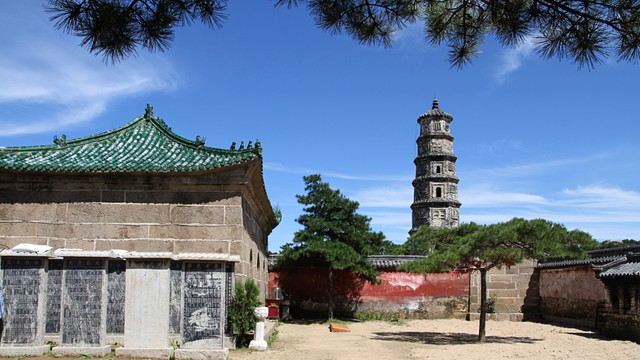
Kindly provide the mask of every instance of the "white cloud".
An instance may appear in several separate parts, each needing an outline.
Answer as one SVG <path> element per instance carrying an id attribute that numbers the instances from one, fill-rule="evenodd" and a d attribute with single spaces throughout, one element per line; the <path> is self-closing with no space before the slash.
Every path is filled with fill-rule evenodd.
<path id="1" fill-rule="evenodd" d="M 398 31 L 394 35 L 394 42 L 400 47 L 407 47 L 413 50 L 417 49 L 421 52 L 427 52 L 431 47 L 427 42 L 425 38 L 424 27 L 424 23 L 418 19 L 416 22 L 407 24 L 406 27 Z"/>
<path id="2" fill-rule="evenodd" d="M 543 187 L 531 180 L 533 175 L 545 178 L 552 174 L 575 167 L 592 166 L 595 161 L 606 160 L 606 153 L 578 158 L 567 158 L 496 168 L 469 171 L 458 175 L 464 179 L 464 185 L 459 188 L 459 199 L 461 203 L 461 222 L 474 222 L 485 224 L 507 221 L 515 217 L 530 219 L 541 218 L 564 224 L 569 229 L 578 229 L 588 232 L 599 240 L 627 238 L 640 237 L 640 192 L 601 183 L 564 188 Z M 371 226 L 378 231 L 383 231 L 389 240 L 403 243 L 411 226 L 411 205 L 413 201 L 413 188 L 409 177 L 366 176 L 354 174 L 322 173 L 326 178 L 334 177 L 349 181 L 349 190 L 344 193 L 351 199 L 360 202 L 360 212 L 372 218 Z M 264 165 L 271 170 L 304 174 L 315 173 L 306 169 L 292 169 L 281 164 L 270 163 Z"/>
<path id="3" fill-rule="evenodd" d="M 575 189 L 565 189 L 562 193 L 571 198 L 563 202 L 567 205 L 583 207 L 587 207 L 595 209 L 616 209 L 622 211 L 636 211 L 640 215 L 640 192 L 621 189 L 617 187 L 601 185 L 592 185 L 590 186 L 580 186 Z M 640 216 L 636 218 L 640 223 Z"/>
<path id="4" fill-rule="evenodd" d="M 565 159 L 494 169 L 481 170 L 482 174 L 494 176 L 465 176 L 467 185 L 460 188 L 459 199 L 462 203 L 461 212 L 461 221 L 488 224 L 507 221 L 517 216 L 528 219 L 541 218 L 564 224 L 570 229 L 576 228 L 588 232 L 600 240 L 627 238 L 640 237 L 640 192 L 604 184 L 580 185 L 566 189 L 550 190 L 535 188 L 529 189 L 528 180 L 532 174 L 542 175 L 555 172 L 557 168 L 587 162 L 601 157 L 596 156 L 579 159 Z M 402 183 L 385 184 L 349 194 L 350 198 L 358 201 L 367 210 L 366 214 L 372 218 L 372 224 L 386 228 L 393 232 L 403 229 L 407 232 L 411 225 L 410 207 L 413 191 L 410 182 Z M 513 191 L 519 188 L 525 190 Z"/>
<path id="5" fill-rule="evenodd" d="M 403 212 L 399 211 L 369 211 L 363 210 L 362 213 L 372 218 L 371 223 L 372 225 L 381 226 L 386 226 L 391 228 L 402 229 L 406 229 L 405 234 L 411 226 L 411 211 L 408 207 L 407 210 Z"/>
<path id="6" fill-rule="evenodd" d="M 332 172 L 327 172 L 305 168 L 294 168 L 280 163 L 264 162 L 264 168 L 268 170 L 301 175 L 321 174 L 323 181 L 329 178 L 333 178 L 345 180 L 366 181 L 395 182 L 399 181 L 411 183 L 412 179 L 405 176 L 372 175 L 357 175 Z"/>
<path id="7" fill-rule="evenodd" d="M 548 204 L 548 201 L 542 196 L 538 195 L 514 192 L 497 191 L 493 191 L 486 189 L 476 188 L 466 191 L 461 191 L 459 198 L 462 203 L 467 207 L 480 207 L 484 208 L 491 207 L 498 207 L 520 205 L 518 206 L 531 205 L 541 205 Z"/>
<path id="8" fill-rule="evenodd" d="M 495 168 L 485 168 L 468 171 L 459 171 L 457 175 L 461 178 L 478 180 L 479 179 L 490 179 L 492 183 L 499 182 L 503 182 L 508 179 L 517 178 L 524 178 L 531 175 L 537 175 L 558 168 L 564 168 L 570 165 L 584 164 L 594 160 L 601 159 L 607 155 L 603 154 L 597 154 L 590 156 L 586 156 L 578 158 L 567 158 L 526 164 L 520 165 Z"/>
<path id="9" fill-rule="evenodd" d="M 6 136 L 44 132 L 54 129 L 59 130 L 74 124 L 91 120 L 106 110 L 110 101 L 123 97 L 157 91 L 176 89 L 180 81 L 170 64 L 151 55 L 130 59 L 114 65 L 106 65 L 101 60 L 77 45 L 78 39 L 55 30 L 39 5 L 29 9 L 27 5 L 11 10 L 15 12 L 29 12 L 29 17 L 25 14 L 12 14 L 13 17 L 21 17 L 21 22 L 10 21 L 6 12 L 0 19 L 5 24 L 0 26 L 0 45 L 3 49 L 0 61 L 0 103 L 7 107 L 14 105 L 32 105 L 56 110 L 49 112 L 46 119 L 26 118 L 23 113 L 12 118 L 0 118 L 0 136 Z"/>
<path id="10" fill-rule="evenodd" d="M 6 121 L 0 121 L 0 136 L 7 136 L 29 134 L 57 131 L 62 128 L 91 119 L 105 111 L 106 105 L 105 101 L 96 100 L 92 102 L 87 102 L 83 104 L 78 104 L 65 111 L 60 112 L 53 117 L 48 117 L 45 119 L 38 118 L 24 119 L 18 122 Z"/>
<path id="11" fill-rule="evenodd" d="M 536 195 L 520 194 L 512 198 L 510 202 L 492 202 L 491 197 L 500 196 L 499 192 L 485 192 L 474 205 L 462 200 L 461 221 L 466 222 L 475 222 L 485 224 L 507 221 L 514 217 L 520 217 L 528 219 L 541 218 L 564 224 L 569 229 L 577 228 L 590 234 L 600 240 L 609 239 L 640 238 L 640 192 L 622 189 L 615 186 L 600 185 L 581 186 L 544 197 Z M 482 201 L 482 197 L 487 197 L 486 203 Z M 539 197 L 541 201 L 535 201 Z"/>
<path id="12" fill-rule="evenodd" d="M 413 201 L 413 189 L 409 180 L 406 185 L 393 185 L 371 188 L 366 189 L 349 194 L 349 197 L 359 202 L 362 207 L 376 207 L 399 208 L 408 208 Z"/>
<path id="13" fill-rule="evenodd" d="M 500 84 L 504 82 L 509 74 L 515 71 L 522 65 L 523 61 L 533 53 L 534 47 L 534 36 L 528 36 L 517 48 L 508 50 L 503 56 L 495 74 L 494 75 L 496 82 L 500 83 Z"/>
<path id="14" fill-rule="evenodd" d="M 501 139 L 489 144 L 479 144 L 478 147 L 481 152 L 489 153 L 493 155 L 503 154 L 507 154 L 514 150 L 520 152 L 525 152 L 525 148 L 524 148 L 519 140 L 513 139 Z"/>

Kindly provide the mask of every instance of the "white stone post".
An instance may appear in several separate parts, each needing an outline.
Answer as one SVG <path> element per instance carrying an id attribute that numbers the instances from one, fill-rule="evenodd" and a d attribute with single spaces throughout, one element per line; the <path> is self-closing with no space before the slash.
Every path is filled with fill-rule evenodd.
<path id="1" fill-rule="evenodd" d="M 254 309 L 254 313 L 259 319 L 257 323 L 254 335 L 254 339 L 250 343 L 248 348 L 261 351 L 267 350 L 267 343 L 264 339 L 264 329 L 265 325 L 264 321 L 268 315 L 268 307 L 258 307 Z"/>

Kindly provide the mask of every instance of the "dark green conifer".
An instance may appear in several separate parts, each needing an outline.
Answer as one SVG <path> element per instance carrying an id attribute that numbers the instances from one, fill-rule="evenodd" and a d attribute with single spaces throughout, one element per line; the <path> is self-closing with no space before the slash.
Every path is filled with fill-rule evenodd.
<path id="1" fill-rule="evenodd" d="M 421 227 L 409 238 L 415 245 L 417 253 L 428 257 L 423 259 L 404 264 L 397 270 L 419 273 L 454 270 L 461 271 L 479 271 L 481 276 L 481 309 L 479 335 L 479 341 L 485 341 L 485 323 L 487 307 L 486 273 L 494 267 L 511 266 L 519 263 L 526 259 L 544 260 L 548 257 L 566 256 L 579 258 L 587 256 L 586 251 L 597 248 L 599 244 L 588 234 L 578 230 L 569 231 L 562 225 L 541 219 L 529 220 L 515 218 L 509 221 L 486 226 L 473 223 L 463 224 L 456 228 L 433 229 L 426 226 Z"/>
<path id="2" fill-rule="evenodd" d="M 378 254 L 386 243 L 381 232 L 373 232 L 369 224 L 371 219 L 357 213 L 358 203 L 347 198 L 337 190 L 331 189 L 328 183 L 323 182 L 320 175 L 316 174 L 304 177 L 306 195 L 297 195 L 298 202 L 304 206 L 304 213 L 297 220 L 304 228 L 295 233 L 293 243 L 285 244 L 282 248 L 282 253 L 278 265 L 288 267 L 307 266 L 311 265 L 328 268 L 328 315 L 329 319 L 333 318 L 333 269 L 340 270 L 346 269 L 371 282 L 376 282 L 377 271 L 366 258 L 367 255 Z"/>

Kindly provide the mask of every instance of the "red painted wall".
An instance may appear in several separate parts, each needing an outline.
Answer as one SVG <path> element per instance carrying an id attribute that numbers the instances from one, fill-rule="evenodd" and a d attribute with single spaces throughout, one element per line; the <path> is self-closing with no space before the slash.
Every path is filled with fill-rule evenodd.
<path id="1" fill-rule="evenodd" d="M 448 317 L 453 316 L 453 312 L 466 312 L 467 301 L 469 294 L 469 275 L 457 273 L 440 273 L 421 275 L 389 270 L 383 271 L 379 278 L 382 284 L 372 284 L 359 278 L 354 274 L 348 271 L 334 270 L 333 276 L 334 292 L 334 299 L 338 302 L 345 299 L 353 308 L 393 307 L 395 309 L 402 309 L 421 317 Z M 292 303 L 303 304 L 317 309 L 327 302 L 327 269 L 306 268 L 291 272 L 285 269 L 274 270 L 269 273 L 269 295 L 273 287 L 281 287 L 289 296 Z"/>
<path id="2" fill-rule="evenodd" d="M 400 272 L 392 271 L 384 271 L 378 278 L 383 284 L 374 284 L 366 283 L 362 290 L 361 295 L 365 297 L 402 297 L 423 296 L 430 297 L 453 296 L 468 296 L 469 290 L 469 278 L 468 274 L 451 273 L 435 273 L 423 275 Z"/>

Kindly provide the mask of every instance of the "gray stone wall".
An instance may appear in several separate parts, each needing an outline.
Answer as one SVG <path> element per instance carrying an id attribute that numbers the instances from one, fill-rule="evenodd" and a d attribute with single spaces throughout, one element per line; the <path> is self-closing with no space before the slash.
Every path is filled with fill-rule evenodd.
<path id="1" fill-rule="evenodd" d="M 265 294 L 267 285 L 267 236 L 273 225 L 270 205 L 264 193 L 259 162 L 249 165 L 207 173 L 184 175 L 150 175 L 146 174 L 90 175 L 0 174 L 0 248 L 10 248 L 21 243 L 48 245 L 54 248 L 76 248 L 92 251 L 119 249 L 142 252 L 202 253 L 216 253 L 240 256 L 241 261 L 235 265 L 236 278 L 254 277 Z"/>

